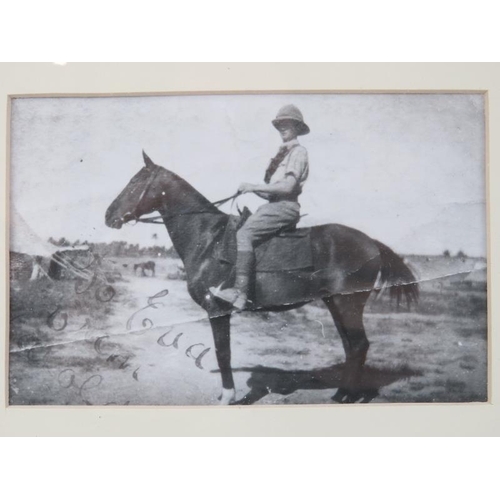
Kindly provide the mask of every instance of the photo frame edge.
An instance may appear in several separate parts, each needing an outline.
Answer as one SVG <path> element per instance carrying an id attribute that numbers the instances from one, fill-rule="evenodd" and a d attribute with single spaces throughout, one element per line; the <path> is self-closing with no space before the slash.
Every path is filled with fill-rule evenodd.
<path id="1" fill-rule="evenodd" d="M 8 363 L 2 372 L 4 392 L 0 400 L 0 434 L 11 435 L 388 435 L 449 435 L 453 431 L 467 435 L 499 432 L 500 412 L 497 404 L 498 394 L 493 384 L 499 361 L 496 351 L 498 319 L 492 305 L 498 279 L 492 272 L 493 249 L 498 250 L 498 241 L 492 236 L 491 225 L 498 215 L 498 196 L 493 196 L 495 174 L 491 168 L 491 158 L 498 158 L 497 150 L 488 138 L 491 129 L 498 130 L 500 84 L 497 78 L 496 85 L 484 86 L 484 75 L 477 83 L 486 90 L 477 90 L 473 93 L 485 93 L 486 127 L 486 163 L 488 216 L 488 316 L 489 334 L 488 403 L 456 404 L 427 404 L 350 406 L 312 407 L 308 405 L 301 407 L 206 408 L 202 407 L 182 408 L 149 407 L 145 408 L 73 408 L 59 407 L 23 408 L 6 406 Z M 5 64 L 0 66 L 0 72 L 6 76 L 0 92 L 7 97 L 2 100 L 2 110 L 6 115 L 5 132 L 0 131 L 7 141 L 1 145 L 0 152 L 7 162 L 2 180 L 6 201 L 2 220 L 7 221 L 10 132 L 9 127 L 11 100 L 22 95 L 6 91 L 19 85 L 16 76 L 8 73 Z M 6 223 L 3 241 L 4 294 L 1 298 L 4 317 L 8 320 L 6 301 L 8 297 L 8 226 Z M 436 66 L 424 64 L 427 81 L 437 83 Z M 54 79 L 52 68 L 34 64 L 33 71 L 46 71 Z M 6 332 L 0 355 L 6 360 L 8 336 Z M 213 83 L 218 75 L 211 75 L 204 65 L 203 77 Z M 417 424 L 431 416 L 433 423 L 419 428 Z M 341 93 L 373 93 L 373 90 L 353 91 L 345 90 Z M 308 63 L 292 65 L 294 71 L 299 71 Z M 162 72 L 169 65 L 158 64 L 155 71 Z M 460 72 L 468 73 L 468 64 L 462 63 Z M 460 422 L 454 427 L 449 427 L 449 422 L 458 418 Z M 220 94 L 250 92 L 241 90 L 235 92 L 227 91 L 214 92 Z M 158 92 L 140 92 L 136 95 L 158 95 Z M 283 93 L 309 93 L 309 91 L 290 90 Z M 94 96 L 118 95 L 114 92 L 100 95 L 90 92 Z M 456 89 L 455 93 L 471 93 L 464 89 Z M 191 95 L 200 93 L 189 89 L 186 94 Z M 176 90 L 163 95 L 180 95 Z M 131 72 L 134 63 L 126 63 Z M 204 425 L 195 431 L 201 419 Z M 387 72 L 382 63 L 378 70 Z M 393 89 L 394 94 L 407 91 Z M 424 92 L 441 93 L 435 89 Z M 317 89 L 311 93 L 325 92 Z M 282 93 L 274 90 L 266 93 Z M 256 90 L 249 93 L 264 93 Z M 413 90 L 409 93 L 424 93 Z M 352 425 L 345 426 L 349 419 Z M 119 95 L 130 95 L 129 91 Z M 40 96 L 32 93 L 29 97 Z M 48 422 L 49 415 L 54 421 Z M 486 63 L 482 67 L 492 67 Z"/>

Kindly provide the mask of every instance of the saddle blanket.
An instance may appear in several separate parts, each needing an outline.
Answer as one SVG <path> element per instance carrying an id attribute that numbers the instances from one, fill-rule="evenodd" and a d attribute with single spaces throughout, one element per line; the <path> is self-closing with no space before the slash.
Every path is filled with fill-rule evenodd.
<path id="1" fill-rule="evenodd" d="M 310 228 L 301 228 L 290 231 L 285 231 L 258 246 L 255 250 L 256 258 L 256 272 L 261 273 L 312 269 L 313 265 L 310 232 Z M 221 240 L 217 244 L 215 250 L 215 257 L 221 260 L 234 265 L 236 258 L 237 247 L 236 240 L 236 231 L 239 226 L 240 218 L 235 216 L 231 216 L 225 230 Z"/>

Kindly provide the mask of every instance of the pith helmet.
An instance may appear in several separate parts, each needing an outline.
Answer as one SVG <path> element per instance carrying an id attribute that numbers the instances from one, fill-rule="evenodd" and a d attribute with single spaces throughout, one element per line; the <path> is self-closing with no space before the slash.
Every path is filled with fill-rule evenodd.
<path id="1" fill-rule="evenodd" d="M 296 106 L 290 104 L 282 107 L 278 112 L 276 117 L 271 123 L 277 128 L 280 122 L 287 120 L 291 120 L 295 122 L 297 127 L 298 135 L 307 135 L 310 131 L 309 127 L 305 124 L 302 113 L 300 111 Z"/>

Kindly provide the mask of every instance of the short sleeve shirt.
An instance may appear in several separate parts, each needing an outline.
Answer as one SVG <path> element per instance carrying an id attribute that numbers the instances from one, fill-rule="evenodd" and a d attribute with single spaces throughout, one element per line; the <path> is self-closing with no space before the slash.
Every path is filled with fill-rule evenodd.
<path id="1" fill-rule="evenodd" d="M 280 164 L 269 182 L 274 183 L 284 180 L 287 176 L 293 176 L 297 182 L 297 194 L 300 194 L 309 174 L 309 169 L 308 156 L 306 148 L 300 145 L 296 139 L 287 143 L 286 145 L 291 151 L 283 160 Z"/>

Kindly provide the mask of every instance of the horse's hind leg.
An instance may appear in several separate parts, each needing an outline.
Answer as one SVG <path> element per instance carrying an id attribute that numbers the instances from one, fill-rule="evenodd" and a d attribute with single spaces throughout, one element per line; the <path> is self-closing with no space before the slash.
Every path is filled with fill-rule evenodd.
<path id="1" fill-rule="evenodd" d="M 369 292 L 358 292 L 349 294 L 331 296 L 323 299 L 331 314 L 341 337 L 344 348 L 346 359 L 345 368 L 340 386 L 333 399 L 340 402 L 354 402 L 361 398 L 367 398 L 360 384 L 363 368 L 369 347 L 369 343 L 364 328 L 362 315 L 364 307 L 369 296 Z"/>
<path id="2" fill-rule="evenodd" d="M 227 405 L 235 402 L 235 389 L 231 365 L 230 334 L 230 315 L 224 315 L 226 316 L 209 317 L 212 329 L 216 353 L 216 356 L 222 379 L 222 392 L 219 399 L 221 404 Z"/>

